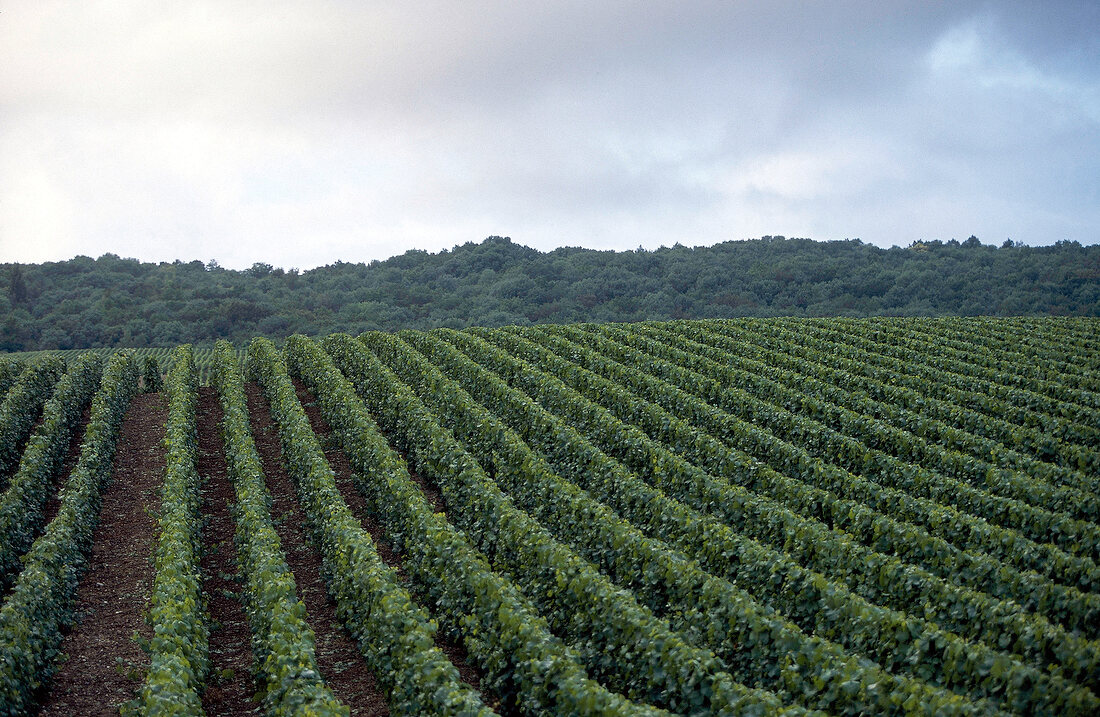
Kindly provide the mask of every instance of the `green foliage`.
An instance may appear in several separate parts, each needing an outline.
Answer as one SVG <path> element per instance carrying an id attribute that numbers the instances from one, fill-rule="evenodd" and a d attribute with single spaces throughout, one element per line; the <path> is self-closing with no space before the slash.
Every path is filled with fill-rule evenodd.
<path id="1" fill-rule="evenodd" d="M 633 698 L 673 710 L 696 711 L 707 708 L 716 714 L 730 714 L 749 708 L 771 714 L 800 712 L 796 708 L 786 707 L 772 694 L 736 683 L 725 670 L 724 664 L 710 650 L 694 647 L 637 601 L 632 594 L 614 585 L 590 563 L 553 538 L 544 527 L 516 507 L 448 431 L 441 428 L 412 391 L 375 360 L 372 370 L 352 369 L 336 360 L 386 428 L 405 449 L 419 472 L 437 482 L 448 508 L 448 518 L 464 531 L 487 557 L 506 569 L 554 630 L 582 648 L 590 671 Z"/>
<path id="2" fill-rule="evenodd" d="M 209 630 L 205 615 L 200 568 L 201 550 L 201 480 L 195 465 L 197 446 L 196 409 L 198 400 L 196 375 L 190 345 L 176 348 L 167 382 L 168 408 L 165 442 L 167 450 L 157 544 L 154 550 L 155 573 L 148 618 L 154 633 L 149 643 L 150 665 L 133 707 L 140 715 L 200 714 L 205 676 L 209 669 Z"/>
<path id="3" fill-rule="evenodd" d="M 280 435 L 284 462 L 297 490 L 315 546 L 320 552 L 329 589 L 336 601 L 340 617 L 355 638 L 386 695 L 391 715 L 494 715 L 461 679 L 456 668 L 433 644 L 436 627 L 425 611 L 418 607 L 377 552 L 370 537 L 350 511 L 337 488 L 334 475 L 302 409 L 283 362 L 269 341 L 256 338 L 249 347 L 248 372 L 262 386 Z M 323 353 L 309 340 L 297 335 L 288 341 L 287 353 L 299 373 L 310 375 L 315 384 L 323 379 L 326 369 Z"/>
<path id="4" fill-rule="evenodd" d="M 251 632 L 255 672 L 267 713 L 272 716 L 293 715 L 349 715 L 349 709 L 339 702 L 321 678 L 315 657 L 313 632 L 305 619 L 305 607 L 297 598 L 294 577 L 287 565 L 269 510 L 271 500 L 251 433 L 249 417 L 237 355 L 229 343 L 223 341 L 216 344 L 214 379 L 224 414 L 223 433 L 228 470 L 237 500 L 233 507 L 238 563 L 244 582 L 242 594 Z"/>
<path id="5" fill-rule="evenodd" d="M 28 442 L 17 472 L 0 499 L 0 593 L 6 592 L 16 578 L 21 564 L 19 559 L 30 547 L 41 528 L 45 503 L 52 493 L 52 488 L 84 409 L 91 401 L 101 378 L 104 362 L 98 355 L 88 353 L 77 359 L 57 384 L 43 411 L 42 421 Z"/>
<path id="6" fill-rule="evenodd" d="M 21 265 L 19 264 L 13 264 L 9 272 L 9 281 L 8 292 L 10 301 L 13 305 L 17 305 L 26 303 L 28 299 L 28 289 Z"/>
<path id="7" fill-rule="evenodd" d="M 143 370 L 142 377 L 142 390 L 146 393 L 156 393 L 162 391 L 164 383 L 159 363 L 155 355 L 146 355 L 142 357 Z"/>
<path id="8" fill-rule="evenodd" d="M 689 414 L 684 402 L 677 403 L 674 415 L 647 401 L 640 401 L 613 381 L 587 382 L 582 368 L 557 359 L 555 372 L 578 387 L 585 380 L 588 398 L 613 407 L 619 418 L 640 426 L 671 447 L 671 452 L 633 426 L 618 430 L 617 444 L 606 448 L 636 469 L 657 459 L 693 493 L 693 500 L 705 502 L 715 514 L 786 550 L 810 566 L 848 582 L 859 593 L 902 610 L 934 612 L 934 621 L 945 629 L 1007 650 L 1040 666 L 1056 665 L 1074 679 L 1092 686 L 1100 677 L 1100 645 L 1074 631 L 1052 623 L 1040 615 L 1024 613 L 1011 601 L 1003 601 L 970 587 L 969 572 L 942 580 L 919 566 L 899 558 L 932 551 L 934 541 L 902 524 L 892 531 L 903 537 L 890 541 L 890 519 L 873 515 L 856 503 L 844 504 L 812 486 L 813 462 L 786 461 L 782 467 L 791 477 L 759 463 L 735 447 L 723 443 L 676 416 Z M 865 546 L 849 538 L 860 522 L 865 522 Z M 569 348 L 575 358 L 600 360 L 594 352 Z M 760 430 L 746 422 L 731 429 L 743 434 Z M 625 449 L 624 435 L 633 432 L 636 449 Z M 621 373 L 636 378 L 643 376 L 646 368 Z M 589 419 L 591 424 L 606 433 L 606 422 Z M 612 352 L 615 344 L 604 339 L 599 346 Z M 753 500 L 753 495 L 769 496 L 766 503 Z M 889 546 L 890 553 L 878 550 L 879 543 Z M 508 345 L 520 353 L 514 341 Z M 832 527 L 844 524 L 845 531 Z"/>
<path id="9" fill-rule="evenodd" d="M 799 383 L 808 389 L 799 395 L 785 390 L 769 404 L 730 388 L 728 375 L 716 381 L 654 356 L 660 353 L 677 356 L 684 361 L 701 359 L 675 347 L 645 341 L 613 329 L 598 336 L 563 328 L 570 336 L 628 364 L 621 364 L 591 353 L 581 362 L 674 414 L 687 418 L 700 430 L 722 439 L 726 444 L 766 460 L 771 467 L 796 480 L 784 483 L 765 470 L 739 482 L 749 488 L 775 497 L 793 510 L 850 533 L 877 551 L 898 556 L 946 580 L 963 579 L 968 587 L 1015 601 L 1091 638 L 1100 626 L 1100 602 L 1097 597 L 1019 570 L 984 554 L 988 547 L 979 541 L 977 552 L 957 548 L 965 524 L 980 532 L 984 526 L 965 513 L 946 509 L 931 501 L 916 502 L 911 494 L 921 495 L 914 485 L 920 480 L 944 486 L 942 491 L 961 491 L 949 478 L 933 476 L 811 419 L 821 415 L 797 402 L 813 402 L 810 388 L 815 379 L 808 377 Z M 1021 564 L 1034 565 L 1051 554 L 1089 574 L 1088 560 L 1076 559 L 1057 550 L 1043 550 L 1013 531 L 999 531 L 998 542 L 1010 541 Z M 896 429 L 847 411 L 845 429 L 857 437 L 888 434 Z M 953 544 L 894 518 L 947 526 Z M 613 337 L 645 343 L 651 354 L 634 351 Z M 729 364 L 703 359 L 718 376 L 731 372 Z M 909 492 L 881 488 L 875 478 L 886 484 L 903 485 Z M 561 352 L 575 351 L 572 344 L 554 342 Z M 739 378 L 737 385 L 748 389 L 752 381 Z M 821 445 L 829 445 L 834 451 L 813 451 Z M 693 429 L 682 427 L 681 436 L 690 436 Z M 906 446 L 914 444 L 910 437 L 903 437 Z M 651 371 L 667 378 L 663 382 Z"/>
<path id="10" fill-rule="evenodd" d="M 282 356 L 266 338 L 251 342 L 246 371 L 263 389 L 336 612 L 357 640 L 395 714 L 493 714 L 433 643 L 437 628 L 464 645 L 505 714 L 727 714 L 1100 714 L 1100 422 L 1100 332 L 1092 319 L 789 319 L 559 325 L 329 336 L 320 347 L 300 334 L 287 340 Z M 0 498 L 0 644 L 0 715 L 27 714 L 55 668 L 62 634 L 67 629 L 123 414 L 139 384 L 164 390 L 169 403 L 166 465 L 148 620 L 154 628 L 144 685 L 126 709 L 144 714 L 198 713 L 210 651 L 200 573 L 200 479 L 195 468 L 197 386 L 204 372 L 212 373 L 222 405 L 224 446 L 234 491 L 235 543 L 261 698 L 269 714 L 348 714 L 318 674 L 311 631 L 275 531 L 243 392 L 241 351 L 222 341 L 213 349 L 74 352 L 0 359 L 0 450 L 7 446 L 10 481 Z M 304 382 L 353 467 L 356 486 L 402 561 L 402 577 L 387 567 L 343 499 L 289 376 Z M 494 239 L 449 267 L 508 302 L 545 290 L 510 269 L 541 255 Z M 42 509 L 85 404 L 92 416 L 55 520 L 42 530 Z M 412 254 L 377 266 L 389 286 L 433 257 Z M 43 289 L 30 266 L 22 315 L 40 308 Z M 225 319 L 234 326 L 257 318 L 243 294 Z M 248 274 L 256 282 L 287 282 L 287 274 L 259 263 Z M 987 252 L 973 242 L 964 247 L 919 246 L 912 253 Z M 417 481 L 438 487 L 444 504 L 437 514 Z M 114 258 L 111 271 L 139 277 L 142 265 Z M 232 272 L 201 266 L 186 268 L 231 281 Z M 111 295 L 103 310 L 116 313 L 123 298 Z M 347 264 L 324 275 L 339 283 Z"/>
<path id="11" fill-rule="evenodd" d="M 28 712 L 39 687 L 46 683 L 55 668 L 63 629 L 72 624 L 76 591 L 99 515 L 101 491 L 109 477 L 120 424 L 131 399 L 137 388 L 138 374 L 137 362 L 131 352 L 115 355 L 104 370 L 100 388 L 94 399 L 79 459 L 64 488 L 58 513 L 23 558 L 24 566 L 0 613 L 0 715 L 22 715 Z"/>
<path id="12" fill-rule="evenodd" d="M 1062 415 L 1080 419 L 1090 426 L 1091 411 L 1100 408 L 1100 398 L 1091 389 L 1074 386 L 1073 381 L 1060 376 L 1052 380 L 1042 371 L 1033 371 L 1028 375 L 1021 375 L 1013 362 L 1006 362 L 999 352 L 991 352 L 980 343 L 946 342 L 935 336 L 930 336 L 910 327 L 900 328 L 887 322 L 876 328 L 876 333 L 902 350 L 917 350 L 921 363 L 988 382 L 997 386 L 996 392 L 1011 395 L 1023 394 L 1047 397 L 1048 405 Z M 1085 377 L 1085 382 L 1094 386 L 1096 382 Z"/>
<path id="13" fill-rule="evenodd" d="M 279 339 L 296 332 L 311 335 L 342 332 L 595 321 L 629 321 L 756 316 L 1100 315 L 1100 245 L 1083 247 L 1071 242 L 1039 248 L 975 246 L 926 241 L 908 248 L 881 249 L 858 241 L 821 242 L 773 237 L 693 248 L 678 245 L 661 249 L 615 252 L 563 247 L 544 254 L 497 236 L 434 254 L 414 251 L 371 264 L 337 263 L 307 271 L 285 270 L 260 262 L 240 272 L 198 262 L 144 263 L 112 255 L 41 264 L 0 265 L 0 274 L 14 310 L 0 326 L 0 351 L 169 346 L 189 342 L 208 347 L 221 338 L 244 344 L 256 334 Z"/>
<path id="14" fill-rule="evenodd" d="M 1045 429 L 1020 425 L 954 404 L 932 390 L 932 382 L 904 375 L 905 362 L 896 359 L 893 372 L 875 365 L 872 356 L 852 345 L 821 339 L 812 330 L 823 325 L 816 322 L 813 326 L 755 325 L 750 337 L 733 324 L 713 324 L 708 332 L 694 331 L 687 323 L 647 327 L 647 334 L 658 339 L 679 335 L 691 340 L 691 332 L 703 343 L 692 349 L 712 359 L 724 351 L 739 351 L 739 355 L 782 370 L 771 375 L 795 389 L 792 379 L 801 382 L 804 376 L 814 378 L 808 386 L 814 394 L 861 413 L 876 416 L 927 441 L 972 457 L 975 463 L 1027 474 L 1032 489 L 1049 491 L 1055 486 L 1073 487 L 1082 491 L 1095 492 L 1098 484 L 1084 470 L 1094 470 L 1100 457 L 1094 450 L 1058 438 Z M 939 463 L 965 480 L 970 462 L 957 460 L 950 464 Z M 1048 352 L 1043 358 L 1044 363 L 1055 361 Z M 1020 361 L 1021 371 L 1028 372 L 1028 363 Z"/>
<path id="15" fill-rule="evenodd" d="M 434 513 L 400 456 L 390 446 L 341 371 L 358 376 L 379 371 L 393 376 L 366 352 L 362 345 L 344 334 L 327 337 L 323 345 L 342 370 L 328 371 L 321 381 L 302 376 L 318 399 L 326 420 L 338 432 L 343 447 L 358 475 L 358 485 L 398 550 L 404 553 L 404 567 L 453 633 L 461 635 L 469 652 L 485 672 L 490 686 L 507 703 L 527 712 L 607 716 L 623 714 L 660 715 L 666 712 L 632 703 L 600 686 L 586 675 L 575 654 L 550 632 L 547 622 L 511 581 L 490 569 L 487 558 L 473 549 L 462 532 L 455 529 L 442 514 Z M 383 390 L 375 395 L 375 400 L 391 394 Z"/>
<path id="16" fill-rule="evenodd" d="M 944 397 L 961 406 L 1021 425 L 1036 428 L 1064 442 L 1089 446 L 1100 451 L 1100 429 L 1095 420 L 1095 410 L 1063 401 L 1037 390 L 1000 383 L 1000 379 L 1012 380 L 1013 373 L 992 371 L 957 359 L 940 357 L 927 343 L 910 344 L 891 335 L 880 336 L 878 327 L 886 326 L 888 322 L 854 323 L 840 320 L 821 324 L 810 322 L 808 328 L 827 339 L 849 344 L 871 355 L 867 360 L 874 365 L 895 369 L 898 381 L 906 386 L 935 385 Z M 1008 325 L 1026 337 L 1028 323 L 1012 322 Z M 1085 330 L 1096 325 L 1091 322 L 1081 325 Z M 905 368 L 901 371 L 896 370 L 899 361 Z M 1051 384 L 1047 381 L 1046 390 L 1050 390 Z M 1019 342 L 1024 343 L 1024 336 L 1020 336 Z"/>
<path id="17" fill-rule="evenodd" d="M 30 433 L 55 384 L 64 373 L 65 362 L 57 356 L 45 356 L 33 362 L 21 373 L 0 404 L 0 487 L 5 487 L 19 462 L 23 443 Z"/>
<path id="18" fill-rule="evenodd" d="M 652 608 L 667 614 L 672 624 L 698 646 L 707 646 L 726 661 L 732 675 L 746 684 L 760 684 L 782 692 L 786 699 L 836 714 L 908 714 L 933 709 L 942 714 L 981 713 L 980 707 L 911 679 L 888 675 L 871 663 L 847 656 L 839 646 L 807 635 L 730 582 L 711 575 L 660 540 L 649 538 L 583 490 L 557 476 L 547 462 L 454 382 L 446 378 L 431 364 L 450 365 L 452 373 L 498 413 L 518 412 L 528 422 L 543 421 L 552 441 L 568 436 L 568 426 L 552 418 L 504 382 L 451 349 L 450 360 L 441 356 L 447 345 L 420 334 L 407 333 L 403 335 L 421 347 L 432 362 L 416 354 L 396 337 L 376 333 L 363 338 L 421 397 L 492 473 L 495 481 L 522 508 Z M 875 688 L 843 689 L 842 685 L 853 681 Z M 601 465 L 594 473 L 607 473 Z"/>
<path id="19" fill-rule="evenodd" d="M 508 346 L 508 352 L 492 349 L 467 334 L 440 332 L 480 362 L 484 363 L 582 432 L 588 439 L 653 482 L 658 492 L 637 500 L 643 505 L 658 506 L 662 493 L 678 498 L 748 536 L 771 545 L 810 568 L 842 582 L 865 570 L 877 589 L 863 597 L 874 600 L 889 592 L 883 588 L 911 588 L 914 573 L 896 559 L 875 558 L 867 563 L 868 552 L 842 533 L 832 534 L 824 525 L 806 520 L 772 500 L 767 492 L 754 493 L 716 478 L 672 455 L 667 448 L 559 381 L 540 372 L 539 367 L 568 382 L 590 389 L 597 400 L 616 396 L 637 422 L 660 429 L 682 424 L 681 419 L 654 412 L 620 388 L 528 342 L 502 332 L 483 332 Z M 905 618 L 904 641 L 892 627 L 876 634 L 867 618 L 874 614 L 854 603 L 854 612 L 838 610 L 835 601 L 841 596 L 817 577 L 808 586 L 797 570 L 790 577 L 800 596 L 787 614 L 798 621 L 806 608 L 821 629 L 831 620 L 846 626 L 842 632 L 831 627 L 826 633 L 838 640 L 849 634 L 861 651 L 869 649 L 890 671 L 915 669 L 914 675 L 926 680 L 937 664 L 952 665 L 945 678 L 981 690 L 981 695 L 996 696 L 1006 691 L 1013 701 L 1025 705 L 1032 700 L 1057 704 L 1067 697 L 1080 708 L 1089 702 L 1087 691 L 1070 689 L 1058 678 L 1041 690 L 1032 683 L 1046 681 L 1041 672 L 1004 656 L 996 657 L 979 645 L 968 645 L 941 629 Z M 669 446 L 698 447 L 704 454 L 730 461 L 731 451 L 687 438 L 668 436 Z M 775 559 L 761 560 L 762 584 L 782 587 Z M 738 571 L 757 564 L 745 558 L 746 544 L 735 548 L 730 542 L 726 558 L 736 558 Z M 1002 679 L 1012 672 L 1026 677 L 1027 690 L 1016 689 Z M 750 461 L 737 474 L 747 476 L 764 472 L 759 464 Z M 900 573 L 897 584 L 877 585 L 886 570 Z M 667 531 L 674 522 L 654 514 L 652 521 Z M 607 469 L 588 464 L 583 473 L 597 475 Z M 878 611 L 885 624 L 900 622 L 897 618 Z M 989 664 L 995 660 L 1002 665 L 992 679 Z M 863 583 L 852 580 L 854 595 L 862 593 Z M 508 353 L 535 361 L 534 365 L 520 363 Z M 623 480 L 616 486 L 621 494 L 630 486 Z M 571 354 L 576 357 L 585 352 L 578 345 Z M 914 646 L 923 653 L 918 661 L 913 655 Z M 1090 659 L 1087 650 L 1079 659 Z"/>
<path id="20" fill-rule="evenodd" d="M 85 353 L 92 352 L 106 359 L 122 350 L 131 351 L 142 363 L 143 372 L 149 365 L 146 360 L 155 360 L 158 376 L 161 370 L 167 373 L 171 371 L 175 355 L 171 348 L 116 349 L 100 348 L 88 350 L 39 351 L 22 353 L 15 357 L 0 357 L 0 380 L 4 379 L 4 366 L 7 362 L 21 368 L 27 361 L 34 361 L 47 356 L 59 357 L 67 361 L 73 361 Z M 206 386 L 211 384 L 214 365 L 214 348 L 192 348 L 192 362 L 197 374 L 199 385 Z M 246 349 L 230 349 L 235 352 L 238 362 L 238 367 L 243 369 Z M 149 385 L 158 380 L 155 376 L 150 375 L 144 385 Z"/>
<path id="21" fill-rule="evenodd" d="M 766 361 L 750 360 L 756 341 L 732 341 L 724 334 L 681 325 L 671 335 L 656 327 L 641 327 L 644 337 L 615 331 L 606 335 L 678 362 L 678 366 L 661 370 L 686 390 L 741 419 L 769 429 L 790 443 L 771 440 L 765 434 L 740 432 L 762 451 L 786 455 L 788 461 L 810 454 L 831 464 L 814 472 L 814 479 L 830 490 L 926 526 L 951 542 L 992 554 L 1023 569 L 1037 571 L 1061 583 L 1094 592 L 1100 589 L 1100 571 L 1088 554 L 1098 531 L 1089 521 L 1035 506 L 1070 493 L 1086 503 L 1096 503 L 1097 497 L 1087 492 L 1023 477 L 945 448 L 943 442 L 930 443 L 875 416 L 880 408 L 860 399 L 860 393 L 833 389 L 814 377 L 825 372 L 797 375 L 775 365 L 784 359 L 769 355 Z M 733 436 L 739 432 L 721 429 L 731 418 L 707 410 L 696 419 L 720 436 Z M 1061 598 L 1026 597 L 1026 592 L 1014 595 L 1021 602 L 1044 603 L 1056 611 Z M 948 465 L 960 466 L 957 472 L 972 475 L 968 482 L 949 477 Z M 1075 555 L 1048 543 L 1052 541 L 1086 555 Z M 736 365 L 727 360 L 732 350 L 740 357 Z M 847 410 L 843 404 L 856 404 L 864 413 Z M 991 575 L 987 569 L 982 581 L 1010 576 Z M 1081 614 L 1071 620 L 1096 621 Z M 945 512 L 941 504 L 958 506 Z M 726 388 L 733 381 L 741 390 Z M 939 473 L 923 466 L 944 469 Z"/>
<path id="22" fill-rule="evenodd" d="M 0 400 L 2 400 L 10 388 L 15 382 L 25 367 L 25 363 L 23 360 L 9 356 L 0 356 Z"/>

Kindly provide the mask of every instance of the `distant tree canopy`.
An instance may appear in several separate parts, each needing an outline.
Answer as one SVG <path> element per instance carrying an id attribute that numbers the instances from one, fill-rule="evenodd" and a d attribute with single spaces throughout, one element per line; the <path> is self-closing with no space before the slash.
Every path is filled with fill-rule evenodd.
<path id="1" fill-rule="evenodd" d="M 1034 248 L 1007 241 L 998 249 L 976 239 L 916 242 L 905 248 L 882 249 L 856 240 L 825 242 L 777 237 L 728 242 L 705 248 L 683 247 L 618 252 L 565 248 L 543 253 L 496 236 L 435 254 L 414 250 L 387 260 L 355 264 L 340 262 L 301 273 L 258 262 L 245 271 L 226 270 L 214 262 L 143 263 L 111 254 L 40 264 L 0 264 L 0 351 L 166 345 L 190 342 L 202 345 L 223 337 L 240 343 L 252 337 L 437 327 L 748 316 L 891 315 L 1100 315 L 1100 247 L 1068 242 Z"/>

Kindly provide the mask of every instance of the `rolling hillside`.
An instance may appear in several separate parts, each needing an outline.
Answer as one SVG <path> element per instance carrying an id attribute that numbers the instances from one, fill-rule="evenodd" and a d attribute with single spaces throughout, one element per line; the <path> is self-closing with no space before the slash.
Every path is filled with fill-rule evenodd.
<path id="1" fill-rule="evenodd" d="M 4 600 L 0 615 L 0 714 L 92 714 L 105 705 L 144 714 L 518 714 L 1021 714 L 1090 715 L 1100 711 L 1100 328 L 1095 319 L 805 319 L 791 318 L 522 326 L 287 338 L 164 353 L 119 351 L 0 360 L 0 563 Z"/>

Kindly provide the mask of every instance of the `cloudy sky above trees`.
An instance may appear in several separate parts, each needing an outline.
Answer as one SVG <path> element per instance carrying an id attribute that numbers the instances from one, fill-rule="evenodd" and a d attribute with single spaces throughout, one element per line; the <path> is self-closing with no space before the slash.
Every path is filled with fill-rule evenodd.
<path id="1" fill-rule="evenodd" d="M 498 233 L 543 250 L 563 245 L 621 249 L 713 243 L 777 233 L 825 240 L 855 238 L 882 246 L 977 235 L 984 243 L 1100 240 L 1100 2 L 804 2 L 555 0 L 544 2 L 201 1 L 183 2 L 0 0 L 0 261 L 38 262 L 111 252 L 144 260 L 211 260 L 239 269 L 258 261 L 304 269 L 333 262 L 384 258 L 414 248 L 435 251 Z"/>

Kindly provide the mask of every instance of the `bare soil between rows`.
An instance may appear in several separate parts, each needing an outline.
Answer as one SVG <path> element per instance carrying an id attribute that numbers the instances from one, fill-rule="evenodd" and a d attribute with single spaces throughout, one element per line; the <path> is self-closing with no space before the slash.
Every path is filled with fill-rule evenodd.
<path id="1" fill-rule="evenodd" d="M 306 534 L 306 518 L 298 503 L 295 488 L 283 465 L 280 442 L 276 426 L 272 422 L 269 405 L 256 384 L 248 383 L 245 389 L 253 437 L 260 457 L 268 489 L 272 497 L 271 514 L 288 565 L 293 573 L 299 598 L 306 607 L 306 618 L 315 635 L 315 653 L 320 673 L 337 698 L 349 707 L 352 715 L 379 717 L 389 714 L 385 696 L 360 652 L 355 640 L 344 628 L 336 613 L 335 605 L 328 595 L 320 555 L 311 545 Z"/>
<path id="2" fill-rule="evenodd" d="M 99 522 L 85 572 L 79 585 L 76 609 L 78 621 L 60 645 L 64 660 L 54 678 L 41 709 L 40 715 L 118 715 L 120 704 L 130 699 L 149 660 L 134 637 L 150 638 L 151 632 L 143 618 L 154 576 L 150 555 L 156 532 L 155 514 L 165 461 L 164 437 L 167 408 L 163 394 L 139 394 L 133 399 L 121 425 L 111 480 L 104 492 Z"/>
<path id="3" fill-rule="evenodd" d="M 222 409 L 214 388 L 204 387 L 199 389 L 197 409 L 197 445 L 196 468 L 203 481 L 202 509 L 204 517 L 202 532 L 203 555 L 200 564 L 210 623 L 210 670 L 203 696 L 203 707 L 206 714 L 232 717 L 261 714 L 260 706 L 254 699 L 257 688 L 251 672 L 252 658 L 250 631 L 244 609 L 239 599 L 240 586 L 234 540 L 235 529 L 230 507 L 236 500 L 229 478 L 221 433 Z"/>
<path id="4" fill-rule="evenodd" d="M 166 394 L 135 395 L 121 425 L 111 481 L 104 492 L 99 524 L 77 598 L 77 622 L 64 638 L 60 668 L 42 693 L 40 715 L 118 715 L 120 706 L 135 696 L 149 662 L 140 642 L 152 636 L 145 619 L 154 576 L 153 557 L 165 460 Z M 206 714 L 235 717 L 262 713 L 252 669 L 251 636 L 240 594 L 232 512 L 235 495 L 229 478 L 221 432 L 222 409 L 213 388 L 199 388 L 196 467 L 203 481 L 202 575 L 210 627 L 210 669 L 202 702 Z M 316 654 L 324 679 L 354 715 L 377 717 L 389 714 L 384 696 L 355 642 L 339 620 L 324 581 L 320 556 L 308 539 L 305 520 L 292 483 L 283 466 L 278 435 L 267 403 L 256 384 L 245 384 L 253 434 L 272 497 L 272 517 L 315 636 Z M 365 501 L 354 486 L 353 471 L 308 391 L 297 383 L 298 396 L 329 461 L 344 499 L 372 538 L 381 557 L 403 580 L 402 560 L 385 538 L 385 529 L 367 512 Z M 464 682 L 479 690 L 481 674 L 462 645 L 437 635 L 436 644 L 457 668 Z M 68 475 L 77 459 L 87 414 L 72 439 L 61 475 Z M 431 485 L 417 479 L 436 508 L 442 508 L 440 497 Z M 46 507 L 47 520 L 55 516 L 59 502 L 55 494 Z M 499 703 L 492 693 L 482 695 L 489 705 Z"/>
<path id="5" fill-rule="evenodd" d="M 364 529 L 369 533 L 382 560 L 402 578 L 401 559 L 386 538 L 384 528 L 368 511 L 366 502 L 354 485 L 353 470 L 345 454 L 336 445 L 332 430 L 322 416 L 313 396 L 301 382 L 295 381 L 295 386 L 299 400 L 334 472 L 337 486 L 343 498 Z M 483 691 L 480 685 L 482 673 L 472 661 L 463 645 L 436 633 L 435 645 L 455 666 L 464 682 L 480 692 L 484 703 L 499 710 L 501 706 L 496 695 Z M 437 510 L 441 510 L 442 503 L 437 490 L 434 495 L 427 496 Z M 406 583 L 406 588 L 423 605 L 412 586 Z M 431 488 L 421 483 L 422 487 Z"/>

